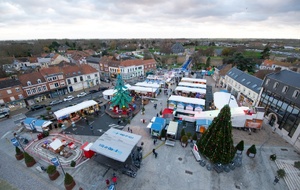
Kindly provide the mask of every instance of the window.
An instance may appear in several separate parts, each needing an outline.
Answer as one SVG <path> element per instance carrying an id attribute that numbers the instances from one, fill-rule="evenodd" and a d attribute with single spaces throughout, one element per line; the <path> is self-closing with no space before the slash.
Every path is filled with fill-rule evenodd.
<path id="1" fill-rule="evenodd" d="M 36 88 L 32 88 L 34 89 L 31 89 L 33 94 L 37 93 L 36 92 Z"/>
<path id="2" fill-rule="evenodd" d="M 29 95 L 33 94 L 31 92 L 31 90 L 26 90 L 27 94 Z"/>
<path id="3" fill-rule="evenodd" d="M 16 99 L 12 96 L 11 98 L 10 96 L 10 100 L 13 101 Z"/>
<path id="4" fill-rule="evenodd" d="M 293 94 L 293 98 L 298 98 L 299 96 L 299 91 L 297 90 L 295 90 Z"/>
<path id="5" fill-rule="evenodd" d="M 245 81 L 244 77 L 241 82 Z"/>
<path id="6" fill-rule="evenodd" d="M 29 86 L 32 85 L 30 81 L 27 81 L 27 85 Z"/>
<path id="7" fill-rule="evenodd" d="M 282 90 L 282 93 L 286 93 L 288 90 L 288 86 L 284 86 Z"/>
<path id="8" fill-rule="evenodd" d="M 37 82 L 38 84 L 41 83 L 41 79 L 38 79 Z"/>
<path id="9" fill-rule="evenodd" d="M 268 85 L 270 81 L 270 79 L 266 79 L 265 85 Z"/>
<path id="10" fill-rule="evenodd" d="M 77 84 L 77 78 L 73 78 L 75 84 L 76 82 Z"/>
<path id="11" fill-rule="evenodd" d="M 71 84 L 71 80 L 69 79 L 67 79 L 68 84 Z"/>
<path id="12" fill-rule="evenodd" d="M 39 93 L 40 91 L 41 93 L 42 89 L 41 87 L 37 87 Z"/>
<path id="13" fill-rule="evenodd" d="M 273 86 L 274 89 L 278 89 L 277 88 L 279 84 L 278 82 L 275 82 Z"/>
<path id="14" fill-rule="evenodd" d="M 56 88 L 60 86 L 58 85 L 60 84 L 56 83 L 54 85 Z"/>
<path id="15" fill-rule="evenodd" d="M 49 77 L 48 80 L 50 83 L 52 80 L 52 78 Z"/>
<path id="16" fill-rule="evenodd" d="M 7 90 L 7 94 L 11 94 L 13 92 L 11 90 Z"/>
<path id="17" fill-rule="evenodd" d="M 89 76 L 88 74 L 87 79 L 91 79 L 90 74 Z"/>
<path id="18" fill-rule="evenodd" d="M 245 84 L 249 85 L 251 82 L 249 81 Z"/>
<path id="19" fill-rule="evenodd" d="M 20 88 L 15 88 L 16 92 L 20 92 Z"/>
<path id="20" fill-rule="evenodd" d="M 98 75 L 96 74 L 93 76 L 98 77 Z"/>
<path id="21" fill-rule="evenodd" d="M 47 91 L 47 88 L 44 84 L 43 89 L 45 91 Z"/>
<path id="22" fill-rule="evenodd" d="M 257 84 L 255 84 L 251 87 L 253 88 L 257 87 Z"/>
<path id="23" fill-rule="evenodd" d="M 80 81 L 83 81 L 83 77 L 81 75 L 80 77 Z"/>
<path id="24" fill-rule="evenodd" d="M 55 76 L 51 79 L 56 80 L 57 80 L 57 77 Z"/>
<path id="25" fill-rule="evenodd" d="M 23 99 L 24 98 L 22 94 L 19 94 L 18 97 L 19 99 Z"/>

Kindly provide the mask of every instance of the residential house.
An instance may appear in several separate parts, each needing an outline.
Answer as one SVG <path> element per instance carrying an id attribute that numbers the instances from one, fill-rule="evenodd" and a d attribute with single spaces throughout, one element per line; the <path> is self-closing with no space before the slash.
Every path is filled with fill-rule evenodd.
<path id="1" fill-rule="evenodd" d="M 300 137 L 299 139 L 300 130 L 300 74 L 296 72 L 288 70 L 281 70 L 279 67 L 275 72 L 267 75 L 263 81 L 262 88 L 259 101 L 258 106 L 265 107 L 265 123 L 267 123 L 279 134 L 288 142 L 295 146 L 296 148 L 300 149 Z"/>
<path id="2" fill-rule="evenodd" d="M 96 57 L 90 56 L 88 57 L 87 57 L 86 61 L 88 65 L 89 65 L 94 68 L 100 73 L 100 62 L 101 58 L 100 57 Z"/>
<path id="3" fill-rule="evenodd" d="M 185 50 L 182 44 L 178 42 L 175 43 L 175 44 L 171 46 L 171 52 L 174 54 L 183 54 Z"/>
<path id="4" fill-rule="evenodd" d="M 104 56 L 102 57 L 101 57 L 99 65 L 100 65 L 100 74 L 101 78 L 110 78 L 109 71 L 109 63 L 112 59 L 112 57 Z"/>
<path id="5" fill-rule="evenodd" d="M 83 90 L 93 87 L 100 84 L 100 75 L 98 71 L 94 68 L 88 65 L 76 65 L 74 66 L 67 66 L 62 68 L 63 70 L 66 81 L 68 92 Z"/>
<path id="6" fill-rule="evenodd" d="M 155 71 L 157 69 L 156 66 L 157 63 L 156 63 L 155 59 L 149 59 L 147 60 L 143 60 L 144 69 L 144 73 L 151 72 Z"/>
<path id="7" fill-rule="evenodd" d="M 235 96 L 240 106 L 253 106 L 257 104 L 261 87 L 262 83 L 262 80 L 256 77 L 244 72 L 240 70 L 235 67 L 233 67 L 233 68 L 229 70 L 225 77 L 225 80 L 226 88 L 231 94 Z"/>
<path id="8" fill-rule="evenodd" d="M 6 105 L 10 107 L 11 109 L 12 110 L 24 107 L 26 106 L 24 101 L 24 97 L 21 83 L 18 79 L 10 78 L 4 78 L 0 79 L 0 105 Z"/>
<path id="9" fill-rule="evenodd" d="M 52 67 L 40 69 L 40 72 L 41 74 L 44 78 L 47 83 L 47 86 L 49 90 L 49 95 L 51 98 L 55 98 L 57 97 L 62 98 L 62 96 L 68 93 L 66 82 L 65 82 L 63 70 L 59 67 L 55 66 L 56 67 Z"/>
<path id="10" fill-rule="evenodd" d="M 119 66 L 121 72 L 122 78 L 126 80 L 127 79 L 135 78 L 144 75 L 144 65 L 143 60 L 137 59 L 131 59 L 133 60 L 129 60 L 121 61 L 121 62 Z M 116 71 L 115 68 L 111 68 L 110 66 L 109 70 L 114 73 L 118 71 L 118 67 Z"/>
<path id="11" fill-rule="evenodd" d="M 58 51 L 60 54 L 64 54 L 70 47 L 66 45 L 61 45 L 58 47 Z"/>
<path id="12" fill-rule="evenodd" d="M 70 62 L 70 60 L 66 57 L 59 54 L 54 54 L 51 58 L 51 65 L 56 65 L 63 61 L 66 62 Z"/>
<path id="13" fill-rule="evenodd" d="M 49 88 L 46 86 L 48 85 L 47 82 L 43 76 L 40 72 L 30 72 L 32 73 L 23 74 L 19 76 L 18 77 L 19 81 L 21 82 L 22 88 L 24 92 L 25 103 L 30 106 L 43 101 L 49 98 L 51 98 L 49 95 Z"/>
<path id="14" fill-rule="evenodd" d="M 223 64 L 223 65 L 216 67 L 215 66 L 215 70 L 214 73 L 212 77 L 215 81 L 215 84 L 218 86 L 224 86 L 225 84 L 225 76 L 228 71 L 232 68 L 232 64 Z"/>
<path id="15" fill-rule="evenodd" d="M 282 62 L 271 60 L 264 60 L 262 64 L 260 65 L 259 69 L 262 70 L 275 70 L 276 67 L 281 67 L 281 70 L 287 69 L 288 71 L 290 66 L 291 68 L 292 64 L 287 62 Z"/>
<path id="16" fill-rule="evenodd" d="M 66 55 L 68 59 L 69 59 L 71 63 L 82 64 L 86 64 L 86 58 L 89 56 L 91 56 L 87 53 L 82 51 L 72 50 L 67 50 Z"/>

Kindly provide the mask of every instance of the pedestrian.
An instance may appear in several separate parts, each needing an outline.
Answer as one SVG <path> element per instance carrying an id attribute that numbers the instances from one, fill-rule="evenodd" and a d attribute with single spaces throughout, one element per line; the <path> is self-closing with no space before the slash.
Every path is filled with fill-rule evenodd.
<path id="1" fill-rule="evenodd" d="M 159 116 L 158 112 L 156 116 L 159 117 Z"/>
<path id="2" fill-rule="evenodd" d="M 106 183 L 107 187 L 108 187 L 110 183 L 109 179 L 106 179 Z"/>
<path id="3" fill-rule="evenodd" d="M 130 129 L 131 134 L 132 133 L 132 129 Z"/>
<path id="4" fill-rule="evenodd" d="M 128 127 L 128 132 L 130 132 L 130 127 Z"/>
<path id="5" fill-rule="evenodd" d="M 104 104 L 104 111 L 106 108 L 106 104 Z"/>
<path id="6" fill-rule="evenodd" d="M 118 126 L 121 122 L 121 119 L 118 120 Z"/>
<path id="7" fill-rule="evenodd" d="M 154 145 L 156 145 L 157 139 L 154 139 L 153 141 Z"/>
<path id="8" fill-rule="evenodd" d="M 157 157 L 157 153 L 154 148 L 153 151 L 152 151 L 155 157 L 156 159 Z"/>
<path id="9" fill-rule="evenodd" d="M 94 126 L 90 125 L 90 129 L 93 134 L 94 134 L 93 127 Z"/>
<path id="10" fill-rule="evenodd" d="M 279 181 L 279 179 L 276 175 L 273 183 L 275 186 Z"/>
<path id="11" fill-rule="evenodd" d="M 113 175 L 112 180 L 113 184 L 117 184 L 117 177 L 115 173 L 113 173 Z"/>

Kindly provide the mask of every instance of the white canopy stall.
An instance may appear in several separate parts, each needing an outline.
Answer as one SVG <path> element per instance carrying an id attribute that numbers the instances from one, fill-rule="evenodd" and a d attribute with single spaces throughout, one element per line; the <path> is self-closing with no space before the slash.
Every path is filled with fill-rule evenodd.
<path id="1" fill-rule="evenodd" d="M 227 104 L 229 104 L 230 108 L 234 108 L 239 107 L 235 98 L 232 94 L 225 92 L 215 92 L 214 95 L 214 103 L 216 107 L 216 108 L 220 110 L 221 109 Z"/>
<path id="2" fill-rule="evenodd" d="M 175 92 L 181 91 L 184 92 L 190 92 L 195 93 L 206 94 L 206 89 L 192 88 L 188 87 L 178 86 L 175 88 Z"/>
<path id="3" fill-rule="evenodd" d="M 195 83 L 206 84 L 206 79 L 202 79 L 188 78 L 185 77 L 181 79 L 181 82 L 186 82 Z"/>
<path id="4" fill-rule="evenodd" d="M 121 162 L 125 162 L 133 149 L 139 141 L 141 137 L 142 136 L 112 128 L 111 128 L 107 131 L 96 140 L 90 148 L 90 150 L 92 150 L 100 154 L 110 158 Z"/>
<path id="5" fill-rule="evenodd" d="M 196 98 L 182 97 L 184 96 L 171 95 L 169 99 L 168 100 L 168 108 L 173 109 L 176 107 L 179 109 L 185 110 L 183 109 L 194 111 L 202 111 L 205 104 L 205 100 L 203 99 Z"/>
<path id="6" fill-rule="evenodd" d="M 85 101 L 70 107 L 64 108 L 55 112 L 54 113 L 54 114 L 58 120 L 68 117 L 70 114 L 81 110 L 89 107 L 94 106 L 98 104 L 96 101 L 92 100 L 87 100 L 89 101 Z"/>
<path id="7" fill-rule="evenodd" d="M 182 86 L 196 88 L 201 88 L 206 89 L 206 84 L 201 84 L 186 82 L 179 82 L 178 86 Z"/>

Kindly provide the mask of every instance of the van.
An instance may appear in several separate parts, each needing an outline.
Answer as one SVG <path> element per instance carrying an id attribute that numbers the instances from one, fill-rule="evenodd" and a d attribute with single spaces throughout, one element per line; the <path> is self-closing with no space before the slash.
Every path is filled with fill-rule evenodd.
<path id="1" fill-rule="evenodd" d="M 6 118 L 4 117 L 9 118 L 9 112 L 1 112 L 0 114 L 0 118 Z"/>

